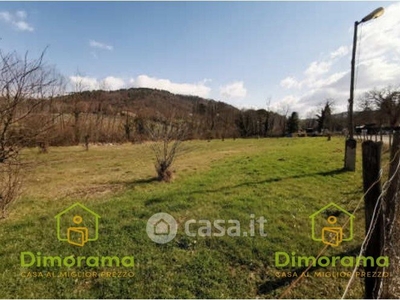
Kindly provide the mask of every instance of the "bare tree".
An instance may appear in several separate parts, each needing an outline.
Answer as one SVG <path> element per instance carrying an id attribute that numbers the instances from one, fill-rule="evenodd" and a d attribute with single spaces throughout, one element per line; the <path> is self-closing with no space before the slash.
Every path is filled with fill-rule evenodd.
<path id="1" fill-rule="evenodd" d="M 362 101 L 362 106 L 366 109 L 374 109 L 378 111 L 380 117 L 384 118 L 389 126 L 394 127 L 398 125 L 400 120 L 400 87 L 388 86 L 380 90 L 375 89 L 368 92 L 364 94 Z"/>
<path id="2" fill-rule="evenodd" d="M 176 120 L 172 117 L 170 119 L 162 118 L 160 122 L 151 123 L 146 125 L 147 132 L 153 143 L 150 146 L 155 155 L 155 164 L 158 180 L 168 182 L 172 179 L 172 173 L 170 169 L 179 152 L 182 150 L 181 145 L 187 134 L 187 124 L 182 121 Z"/>
<path id="3" fill-rule="evenodd" d="M 267 112 L 265 120 L 264 125 L 265 136 L 269 136 L 272 133 L 275 121 L 276 116 L 277 115 L 272 112 L 271 103 L 272 98 L 273 97 L 269 96 L 266 101 L 266 112 Z"/>
<path id="4" fill-rule="evenodd" d="M 5 216 L 5 211 L 9 204 L 15 200 L 17 195 L 20 179 L 20 171 L 19 154 L 22 147 L 36 144 L 37 137 L 39 137 L 54 124 L 54 119 L 51 113 L 52 109 L 51 105 L 53 96 L 62 92 L 62 77 L 58 75 L 52 67 L 45 65 L 43 60 L 45 52 L 43 51 L 39 58 L 30 60 L 27 53 L 22 58 L 15 52 L 5 54 L 0 49 L 0 177 L 0 211 L 2 216 Z"/>
<path id="5" fill-rule="evenodd" d="M 290 106 L 289 108 L 289 104 L 281 104 L 278 110 L 279 115 L 283 116 L 280 118 L 279 125 L 281 129 L 282 135 L 283 136 L 285 136 L 286 132 L 287 118 L 289 112 Z"/>
<path id="6" fill-rule="evenodd" d="M 43 59 L 45 52 L 43 52 L 38 59 L 29 60 L 27 53 L 22 59 L 16 52 L 5 54 L 0 50 L 0 163 L 4 162 L 8 159 L 16 156 L 20 148 L 32 143 L 33 140 L 51 126 L 52 120 L 42 120 L 41 126 L 32 128 L 31 123 L 38 123 L 33 121 L 51 109 L 52 97 L 56 94 L 61 93 L 62 79 L 53 68 L 45 65 Z"/>
<path id="7" fill-rule="evenodd" d="M 72 106 L 73 124 L 72 125 L 74 133 L 74 142 L 77 146 L 81 140 L 81 133 L 82 135 L 81 128 L 81 116 L 84 112 L 85 109 L 83 99 L 83 92 L 89 90 L 89 86 L 85 85 L 84 78 L 78 70 L 75 74 L 74 79 L 72 83 L 72 90 L 71 94 Z"/>
<path id="8" fill-rule="evenodd" d="M 10 159 L 5 162 L 0 164 L 0 219 L 6 218 L 7 214 L 7 210 L 9 207 L 18 197 L 21 185 L 21 165 L 16 159 Z"/>

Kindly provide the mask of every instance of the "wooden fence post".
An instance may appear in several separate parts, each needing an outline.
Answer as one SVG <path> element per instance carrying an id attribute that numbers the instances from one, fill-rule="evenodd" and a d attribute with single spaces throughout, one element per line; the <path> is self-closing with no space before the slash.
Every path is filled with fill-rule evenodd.
<path id="1" fill-rule="evenodd" d="M 368 233 L 372 220 L 373 215 L 375 211 L 375 217 L 377 221 L 370 234 L 370 238 L 366 248 L 365 256 L 371 256 L 375 259 L 382 255 L 383 247 L 383 239 L 382 239 L 384 231 L 383 222 L 383 213 L 381 209 L 374 211 L 378 200 L 378 199 L 382 192 L 381 187 L 380 175 L 381 163 L 381 156 L 382 142 L 373 142 L 372 140 L 368 140 L 362 143 L 363 182 L 364 193 L 365 211 L 366 233 Z M 365 299 L 376 299 L 379 293 L 381 278 L 365 277 Z M 378 267 L 365 266 L 365 272 L 376 272 Z"/>

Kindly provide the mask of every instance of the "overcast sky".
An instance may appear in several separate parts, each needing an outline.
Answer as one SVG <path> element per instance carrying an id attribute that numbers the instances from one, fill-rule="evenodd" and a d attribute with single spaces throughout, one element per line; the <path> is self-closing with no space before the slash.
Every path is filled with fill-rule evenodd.
<path id="1" fill-rule="evenodd" d="M 336 112 L 345 111 L 349 92 L 350 60 L 354 21 L 359 20 L 379 6 L 385 7 L 385 14 L 381 17 L 359 26 L 359 43 L 356 97 L 371 88 L 400 84 L 400 3 L 390 2 L 161 2 L 0 2 L 0 49 L 4 52 L 15 50 L 21 54 L 28 50 L 33 59 L 47 46 L 46 62 L 54 65 L 72 83 L 79 81 L 88 89 L 106 89 L 110 90 L 133 87 L 148 87 L 168 90 L 174 93 L 189 94 L 225 101 L 238 107 L 266 108 L 268 101 L 272 109 L 279 110 L 289 104 L 291 111 L 298 111 L 303 117 L 320 105 L 328 98 L 334 99 Z"/>

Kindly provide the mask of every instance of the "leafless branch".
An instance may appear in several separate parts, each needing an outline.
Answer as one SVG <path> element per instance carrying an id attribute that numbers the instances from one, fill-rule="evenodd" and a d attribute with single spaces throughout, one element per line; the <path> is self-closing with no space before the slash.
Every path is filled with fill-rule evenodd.
<path id="1" fill-rule="evenodd" d="M 181 143 L 186 138 L 188 130 L 187 129 L 187 124 L 171 118 L 172 119 L 164 119 L 159 122 L 154 122 L 146 126 L 147 131 L 152 143 L 150 147 L 155 155 L 156 160 L 155 165 L 159 181 L 170 181 L 172 176 L 170 168 L 181 149 Z"/>

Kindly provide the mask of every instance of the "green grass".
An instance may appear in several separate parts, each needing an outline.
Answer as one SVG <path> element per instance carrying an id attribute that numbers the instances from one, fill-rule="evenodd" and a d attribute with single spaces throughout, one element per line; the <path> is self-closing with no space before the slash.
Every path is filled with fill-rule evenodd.
<path id="1" fill-rule="evenodd" d="M 8 218 L 0 222 L 0 298 L 265 298 L 277 298 L 294 278 L 280 278 L 276 276 L 279 272 L 296 270 L 290 267 L 278 268 L 274 267 L 274 252 L 279 251 L 294 252 L 298 255 L 315 256 L 323 248 L 323 244 L 311 240 L 309 215 L 332 201 L 352 212 L 363 193 L 359 167 L 356 172 L 342 172 L 344 139 L 334 138 L 329 142 L 324 138 L 280 139 L 192 141 L 183 144 L 187 150 L 175 163 L 175 180 L 170 185 L 153 181 L 154 169 L 149 145 L 93 146 L 88 153 L 79 147 L 52 148 L 46 156 L 34 150 L 24 151 L 24 159 L 30 163 L 21 199 L 12 207 Z M 101 216 L 98 241 L 87 243 L 83 248 L 57 241 L 54 216 L 78 200 Z M 136 258 L 134 268 L 93 267 L 73 268 L 21 267 L 19 261 L 20 251 L 40 252 L 44 255 L 81 256 L 132 255 Z M 246 229 L 250 215 L 265 216 L 267 237 L 190 237 L 185 235 L 182 224 L 189 219 L 238 219 Z M 341 298 L 348 278 L 312 278 L 306 278 L 285 296 L 291 298 Z M 155 244 L 145 234 L 147 219 L 156 212 L 166 212 L 174 216 L 180 226 L 176 238 L 169 243 L 162 245 Z M 132 271 L 135 276 L 128 278 L 22 278 L 20 272 L 35 271 Z M 343 255 L 357 251 L 364 236 L 363 208 L 356 212 L 355 239 L 336 248 L 329 249 L 326 255 Z M 363 296 L 362 281 L 358 278 L 347 297 L 359 298 Z M 352 271 L 348 268 L 340 267 L 327 270 L 334 271 Z"/>

